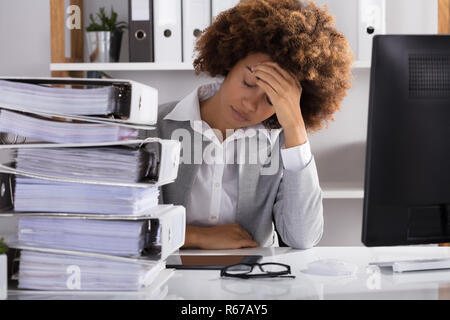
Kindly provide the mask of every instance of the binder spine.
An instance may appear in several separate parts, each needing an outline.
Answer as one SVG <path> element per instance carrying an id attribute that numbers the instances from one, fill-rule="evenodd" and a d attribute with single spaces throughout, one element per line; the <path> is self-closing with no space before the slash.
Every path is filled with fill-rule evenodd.
<path id="1" fill-rule="evenodd" d="M 386 33 L 386 0 L 359 0 L 358 4 L 359 8 L 358 45 L 358 59 L 362 61 L 371 61 L 373 36 Z"/>
<path id="2" fill-rule="evenodd" d="M 15 179 L 14 175 L 5 173 L 0 173 L 0 214 L 6 212 L 13 210 L 14 206 Z"/>
<path id="3" fill-rule="evenodd" d="M 158 185 L 159 184 L 161 185 L 175 181 L 177 177 L 180 159 L 181 148 L 181 144 L 179 141 L 171 140 L 160 140 L 161 146 L 161 154 Z"/>
<path id="4" fill-rule="evenodd" d="M 146 228 L 145 243 L 142 255 L 148 258 L 153 258 L 158 261 L 161 257 L 161 251 L 162 247 L 161 243 L 160 234 L 161 227 L 159 219 L 151 219 L 146 222 L 145 227 Z"/>
<path id="5" fill-rule="evenodd" d="M 204 29 L 210 25 L 211 19 L 211 4 L 210 0 L 182 0 L 182 16 L 183 38 L 183 63 L 193 63 L 195 42 L 201 34 Z"/>
<path id="6" fill-rule="evenodd" d="M 161 232 L 160 236 L 161 240 L 161 259 L 164 260 L 170 255 L 184 245 L 185 237 L 186 214 L 184 206 L 174 206 L 173 209 L 163 215 L 159 218 L 159 222 L 161 225 Z"/>
<path id="7" fill-rule="evenodd" d="M 154 36 L 155 62 L 159 63 L 163 62 L 182 63 L 182 37 L 181 14 L 181 0 L 154 0 Z"/>
<path id="8" fill-rule="evenodd" d="M 161 144 L 157 143 L 148 143 L 142 150 L 142 175 L 139 181 L 142 182 L 148 181 L 156 183 L 158 179 L 160 171 L 161 157 Z"/>
<path id="9" fill-rule="evenodd" d="M 154 45 L 153 22 L 153 0 L 128 0 L 129 14 L 129 62 L 154 62 Z"/>
<path id="10" fill-rule="evenodd" d="M 114 92 L 113 90 L 114 95 L 113 99 L 114 107 L 114 111 L 116 111 L 112 114 L 118 117 L 127 119 L 130 118 L 131 112 L 131 105 L 132 89 L 131 85 L 127 84 L 113 84 Z"/>
<path id="11" fill-rule="evenodd" d="M 129 122 L 138 124 L 147 125 L 154 125 L 157 123 L 158 111 L 158 91 L 151 87 L 138 83 L 131 81 L 132 86 L 131 95 L 131 102 L 127 106 L 131 106 L 130 111 L 129 118 Z"/>

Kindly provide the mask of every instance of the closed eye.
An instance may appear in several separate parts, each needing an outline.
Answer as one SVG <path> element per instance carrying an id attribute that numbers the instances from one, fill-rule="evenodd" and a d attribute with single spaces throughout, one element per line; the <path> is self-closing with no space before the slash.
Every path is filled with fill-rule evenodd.
<path id="1" fill-rule="evenodd" d="M 243 80 L 243 84 L 247 87 L 251 88 L 255 88 L 256 86 L 257 85 L 252 85 L 248 84 L 245 80 Z"/>
<path id="2" fill-rule="evenodd" d="M 243 79 L 243 83 L 246 87 L 250 88 L 254 88 L 258 86 L 257 85 L 253 85 L 253 86 L 249 84 L 244 80 Z M 270 106 L 274 106 L 273 105 L 268 96 L 266 96 L 266 101 Z"/>

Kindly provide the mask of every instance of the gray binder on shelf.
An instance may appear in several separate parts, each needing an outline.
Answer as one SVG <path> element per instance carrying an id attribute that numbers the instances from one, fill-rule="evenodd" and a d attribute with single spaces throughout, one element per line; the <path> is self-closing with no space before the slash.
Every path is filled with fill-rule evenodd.
<path id="1" fill-rule="evenodd" d="M 154 46 L 153 23 L 153 0 L 128 0 L 129 14 L 128 13 L 129 21 L 129 62 L 154 62 Z"/>

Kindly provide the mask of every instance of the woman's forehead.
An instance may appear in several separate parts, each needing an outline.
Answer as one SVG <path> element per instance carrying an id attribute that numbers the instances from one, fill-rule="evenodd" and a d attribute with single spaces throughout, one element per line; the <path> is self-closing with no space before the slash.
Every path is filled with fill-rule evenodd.
<path id="1" fill-rule="evenodd" d="M 273 61 L 270 56 L 264 53 L 252 53 L 242 60 L 240 61 L 243 63 L 249 66 L 252 66 L 260 63 L 267 62 L 273 62 Z"/>

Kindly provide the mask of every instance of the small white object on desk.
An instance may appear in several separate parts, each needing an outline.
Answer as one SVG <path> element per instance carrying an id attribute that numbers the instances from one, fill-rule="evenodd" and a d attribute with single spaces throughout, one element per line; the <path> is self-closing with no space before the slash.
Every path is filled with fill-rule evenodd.
<path id="1" fill-rule="evenodd" d="M 357 265 L 347 262 L 339 260 L 333 259 L 323 259 L 317 260 L 312 262 L 307 265 L 307 269 L 303 272 L 310 274 L 329 276 L 353 276 L 356 272 L 358 268 Z"/>
<path id="2" fill-rule="evenodd" d="M 429 270 L 450 269 L 450 258 L 444 258 L 440 259 L 433 259 L 411 260 L 400 261 L 384 262 L 380 262 L 370 263 L 370 265 L 375 265 L 379 267 L 385 267 L 392 268 L 393 273 L 394 272 L 421 271 Z"/>

